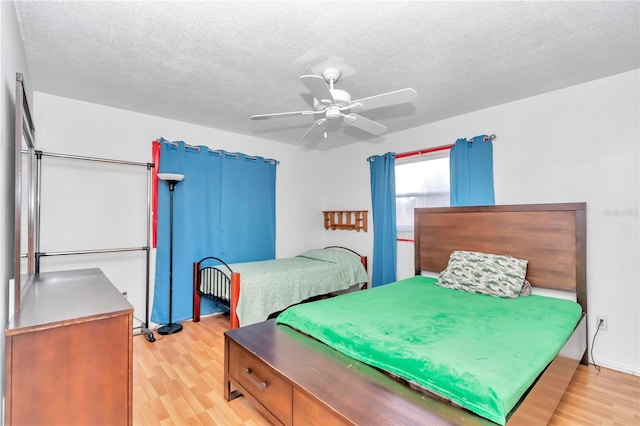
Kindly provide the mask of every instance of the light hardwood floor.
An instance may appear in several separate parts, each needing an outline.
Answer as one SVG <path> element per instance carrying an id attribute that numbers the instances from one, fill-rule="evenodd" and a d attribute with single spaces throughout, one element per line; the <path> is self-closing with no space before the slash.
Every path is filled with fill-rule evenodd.
<path id="1" fill-rule="evenodd" d="M 204 317 L 200 323 L 185 321 L 183 332 L 168 336 L 156 335 L 157 341 L 151 344 L 141 336 L 134 337 L 133 407 L 133 425 L 268 425 L 267 420 L 244 398 L 238 398 L 228 403 L 224 400 L 222 392 L 223 387 L 224 345 L 223 332 L 229 328 L 228 318 L 223 316 Z M 556 426 L 565 425 L 575 426 L 598 425 L 640 425 L 640 377 L 622 373 L 604 368 L 599 372 L 592 366 L 581 365 L 549 424 Z"/>

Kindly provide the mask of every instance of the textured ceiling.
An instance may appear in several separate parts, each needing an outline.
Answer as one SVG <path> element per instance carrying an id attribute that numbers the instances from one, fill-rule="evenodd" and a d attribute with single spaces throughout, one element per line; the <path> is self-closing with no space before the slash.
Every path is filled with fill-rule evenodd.
<path id="1" fill-rule="evenodd" d="M 250 115 L 310 109 L 312 98 L 298 77 L 305 74 L 320 74 L 326 66 L 337 66 L 344 74 L 335 87 L 349 91 L 354 99 L 409 87 L 419 92 L 415 103 L 381 108 L 360 113 L 389 127 L 388 134 L 468 112 L 639 68 L 639 2 L 381 2 L 377 1 L 201 2 L 70 2 L 17 2 L 16 7 L 28 60 L 33 90 L 322 150 L 375 137 L 350 126 L 331 126 L 327 139 L 301 143 L 301 137 L 314 121 L 311 117 L 294 117 L 252 121 Z"/>

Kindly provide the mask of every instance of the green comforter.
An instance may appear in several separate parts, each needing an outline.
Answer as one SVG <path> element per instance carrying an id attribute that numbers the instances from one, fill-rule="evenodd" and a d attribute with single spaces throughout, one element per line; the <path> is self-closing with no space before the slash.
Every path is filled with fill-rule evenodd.
<path id="1" fill-rule="evenodd" d="M 573 331 L 581 316 L 581 307 L 575 302 L 547 297 L 535 296 L 506 299 L 445 288 L 435 285 L 435 278 L 414 277 L 396 283 L 317 302 L 291 307 L 278 316 L 277 321 L 297 329 L 354 358 L 402 377 L 444 397 L 496 423 L 505 424 L 508 415 L 524 393 L 559 351 Z"/>

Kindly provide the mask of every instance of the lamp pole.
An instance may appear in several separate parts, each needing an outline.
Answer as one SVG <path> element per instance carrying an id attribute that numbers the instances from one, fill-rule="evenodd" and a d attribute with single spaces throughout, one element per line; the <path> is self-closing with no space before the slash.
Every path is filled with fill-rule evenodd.
<path id="1" fill-rule="evenodd" d="M 173 269 L 173 195 L 175 187 L 184 177 L 184 175 L 167 173 L 159 173 L 158 178 L 166 182 L 168 186 L 170 194 L 170 248 L 169 271 L 169 323 L 158 328 L 158 333 L 162 335 L 174 334 L 181 331 L 183 327 L 181 324 L 172 322 L 172 301 Z"/>

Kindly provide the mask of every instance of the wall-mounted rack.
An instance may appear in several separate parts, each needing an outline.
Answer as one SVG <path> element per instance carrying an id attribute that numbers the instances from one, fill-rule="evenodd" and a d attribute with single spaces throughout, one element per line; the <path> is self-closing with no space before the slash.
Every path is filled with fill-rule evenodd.
<path id="1" fill-rule="evenodd" d="M 334 230 L 338 229 L 345 230 L 355 230 L 359 232 L 361 229 L 367 232 L 368 226 L 368 211 L 323 211 L 324 217 L 324 228 Z"/>

